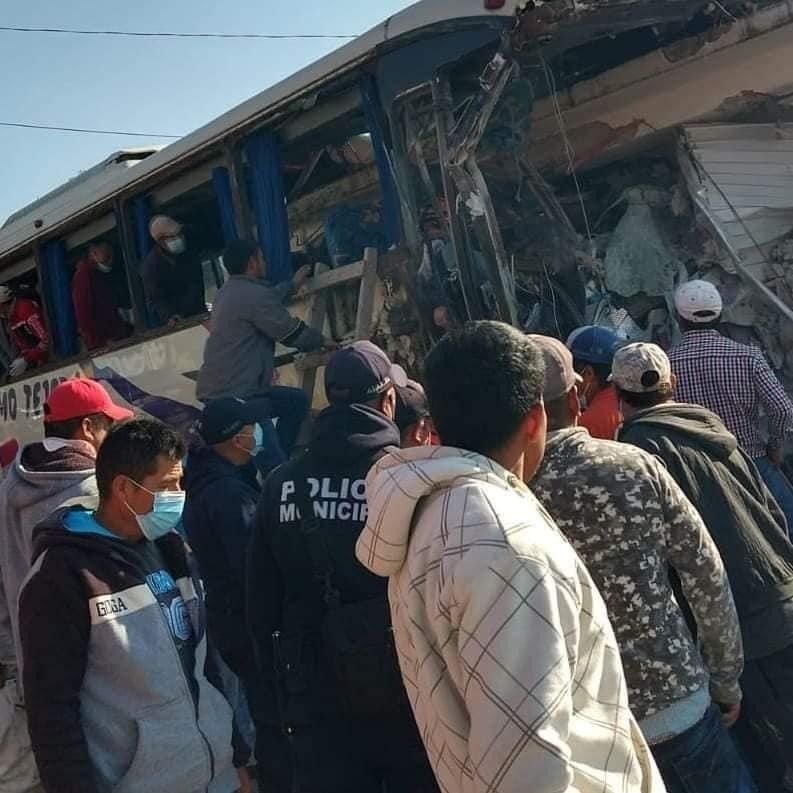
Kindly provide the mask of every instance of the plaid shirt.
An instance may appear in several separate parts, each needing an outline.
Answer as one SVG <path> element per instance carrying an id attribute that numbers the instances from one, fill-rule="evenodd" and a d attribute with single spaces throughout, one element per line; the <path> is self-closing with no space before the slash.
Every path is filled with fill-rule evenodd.
<path id="1" fill-rule="evenodd" d="M 435 774 L 443 793 L 659 793 L 665 789 L 628 705 L 627 689 L 617 646 L 603 600 L 580 559 L 524 484 L 488 458 L 455 449 L 422 447 L 389 454 L 372 469 L 367 480 L 369 520 L 358 542 L 357 555 L 364 565 L 377 574 L 390 577 L 389 593 L 396 644 L 403 678 Z"/>
<path id="2" fill-rule="evenodd" d="M 768 447 L 779 448 L 793 431 L 793 404 L 758 348 L 743 345 L 723 336 L 715 330 L 685 332 L 682 341 L 670 350 L 669 357 L 678 381 L 676 397 L 678 401 L 701 405 L 718 414 L 752 459 L 766 457 Z M 761 410 L 768 419 L 769 441 L 765 441 L 760 429 Z"/>

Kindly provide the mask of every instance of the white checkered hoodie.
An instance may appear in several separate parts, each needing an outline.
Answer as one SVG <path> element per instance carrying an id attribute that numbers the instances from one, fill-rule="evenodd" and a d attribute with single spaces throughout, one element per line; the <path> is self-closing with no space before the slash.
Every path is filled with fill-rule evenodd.
<path id="1" fill-rule="evenodd" d="M 665 789 L 628 704 L 626 684 L 615 638 L 602 600 L 581 560 L 525 485 L 490 459 L 455 448 L 421 448 L 391 452 L 372 469 L 367 480 L 369 520 L 357 543 L 357 557 L 370 571 L 388 578 L 393 626 L 402 675 L 431 762 L 443 793 L 662 793 Z"/>

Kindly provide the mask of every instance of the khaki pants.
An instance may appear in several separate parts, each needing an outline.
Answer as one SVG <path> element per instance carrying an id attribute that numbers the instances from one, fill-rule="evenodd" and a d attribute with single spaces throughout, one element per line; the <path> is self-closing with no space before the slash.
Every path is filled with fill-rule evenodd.
<path id="1" fill-rule="evenodd" d="M 8 679 L 0 692 L 0 793 L 44 793 L 39 783 L 38 774 L 28 734 L 26 715 L 19 696 L 16 680 Z"/>

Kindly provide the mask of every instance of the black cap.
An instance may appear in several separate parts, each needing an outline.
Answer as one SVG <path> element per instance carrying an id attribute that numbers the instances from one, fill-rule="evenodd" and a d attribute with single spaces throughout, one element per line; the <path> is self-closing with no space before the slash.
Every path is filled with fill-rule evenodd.
<path id="1" fill-rule="evenodd" d="M 335 353 L 325 369 L 325 388 L 328 401 L 332 403 L 357 403 L 368 402 L 386 391 L 392 386 L 404 386 L 407 382 L 407 375 L 402 367 L 392 363 L 384 351 L 369 341 L 357 341 Z"/>
<path id="2" fill-rule="evenodd" d="M 406 385 L 396 388 L 397 396 L 395 422 L 402 433 L 410 427 L 415 424 L 421 419 L 430 415 L 425 391 L 420 384 L 409 379 Z"/>
<path id="3" fill-rule="evenodd" d="M 206 406 L 198 423 L 198 433 L 207 445 L 213 445 L 222 443 L 232 438 L 239 433 L 244 426 L 256 423 L 259 411 L 244 401 L 233 397 L 229 397 L 212 401 Z"/>

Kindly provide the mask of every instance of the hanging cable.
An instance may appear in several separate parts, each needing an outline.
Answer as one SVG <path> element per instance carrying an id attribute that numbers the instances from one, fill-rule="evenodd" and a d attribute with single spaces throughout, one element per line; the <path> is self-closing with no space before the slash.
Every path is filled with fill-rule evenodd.
<path id="1" fill-rule="evenodd" d="M 555 78 L 541 52 L 539 56 L 542 65 L 554 113 L 564 146 L 570 172 L 574 181 L 585 225 L 588 240 L 591 246 L 593 242 L 593 236 L 583 195 L 575 166 L 575 152 L 569 139 L 562 111 L 559 103 Z"/>
<path id="2" fill-rule="evenodd" d="M 184 136 L 171 134 L 110 130 L 106 130 L 38 124 L 19 122 L 12 122 L 0 121 L 0 127 L 42 130 L 89 134 L 152 138 L 171 139 L 178 139 Z"/>
<path id="3" fill-rule="evenodd" d="M 315 39 L 344 40 L 354 39 L 358 35 L 346 34 L 317 34 L 311 33 L 289 34 L 241 33 L 185 32 L 135 31 L 89 29 L 55 28 L 11 26 L 0 26 L 0 31 L 24 33 L 42 33 L 72 35 L 161 38 L 212 39 L 265 39 L 270 40 Z"/>

